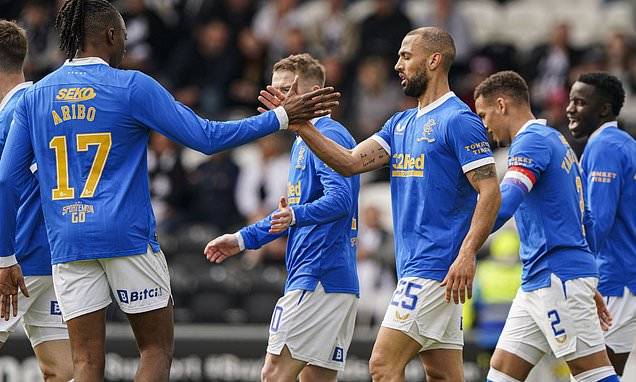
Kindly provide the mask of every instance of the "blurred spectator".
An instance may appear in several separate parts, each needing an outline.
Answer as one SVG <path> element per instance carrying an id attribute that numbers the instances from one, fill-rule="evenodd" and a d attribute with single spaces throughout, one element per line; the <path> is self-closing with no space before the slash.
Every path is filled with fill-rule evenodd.
<path id="1" fill-rule="evenodd" d="M 258 104 L 257 99 L 259 92 L 265 85 L 263 69 L 265 65 L 265 48 L 256 37 L 251 29 L 245 28 L 238 35 L 237 45 L 239 51 L 237 77 L 229 86 L 228 98 L 234 105 L 247 107 L 251 114 Z"/>
<path id="2" fill-rule="evenodd" d="M 398 109 L 399 103 L 404 96 L 398 81 L 393 78 L 389 79 L 389 64 L 383 57 L 366 57 L 358 66 L 357 81 L 353 91 L 352 107 L 353 115 L 352 132 L 357 141 L 363 140 L 379 130 L 387 119 Z"/>
<path id="3" fill-rule="evenodd" d="M 528 77 L 531 81 L 531 102 L 540 108 L 544 106 L 551 94 L 560 89 L 566 88 L 570 67 L 576 65 L 580 53 L 571 46 L 569 38 L 569 26 L 565 23 L 559 23 L 554 27 L 550 41 L 535 48 L 532 52 L 529 60 L 527 69 Z"/>
<path id="4" fill-rule="evenodd" d="M 478 85 L 490 75 L 495 72 L 495 66 L 493 60 L 484 55 L 478 55 L 471 58 L 469 65 L 469 72 L 455 89 L 458 89 L 457 94 L 462 100 L 474 110 L 474 103 L 473 92 Z"/>
<path id="5" fill-rule="evenodd" d="M 160 17 L 151 9 L 146 6 L 144 0 L 126 0 L 122 2 L 122 15 L 126 24 L 127 29 L 126 54 L 123 65 L 127 68 L 153 72 L 157 63 L 165 62 L 172 46 L 172 35 Z"/>
<path id="6" fill-rule="evenodd" d="M 230 44 L 228 27 L 226 23 L 218 19 L 208 21 L 196 28 L 194 41 L 182 44 L 176 49 L 165 74 L 170 79 L 174 89 L 175 98 L 189 106 L 198 108 L 201 113 L 209 117 L 215 117 L 221 112 L 226 103 L 226 95 L 230 82 L 236 76 L 237 64 L 237 53 L 234 46 Z"/>
<path id="7" fill-rule="evenodd" d="M 606 45 L 607 49 L 607 71 L 616 76 L 623 84 L 628 96 L 636 92 L 636 52 L 635 54 L 633 39 L 630 39 L 624 32 L 614 32 L 610 37 Z"/>
<path id="8" fill-rule="evenodd" d="M 189 176 L 192 196 L 190 201 L 189 210 L 196 221 L 213 225 L 219 232 L 234 232 L 242 222 L 242 218 L 238 212 L 234 199 L 239 173 L 239 168 L 232 158 L 228 150 L 211 156 L 194 170 Z"/>
<path id="9" fill-rule="evenodd" d="M 229 28 L 233 41 L 246 28 L 251 27 L 252 21 L 256 11 L 256 1 L 252 0 L 211 0 L 201 2 L 202 9 L 197 13 L 200 20 L 204 20 L 214 18 L 219 18 L 225 21 Z"/>
<path id="10" fill-rule="evenodd" d="M 359 45 L 358 57 L 361 59 L 370 56 L 381 56 L 392 62 L 397 61 L 397 53 L 401 45 L 402 40 L 407 33 L 413 29 L 411 22 L 398 5 L 398 0 L 373 0 L 374 12 L 363 20 L 360 26 L 359 39 L 358 47 Z"/>
<path id="11" fill-rule="evenodd" d="M 317 14 L 312 15 L 311 19 L 305 21 L 305 29 L 310 50 L 318 57 L 332 57 L 336 58 L 342 62 L 348 62 L 354 53 L 355 45 L 355 26 L 347 15 L 345 7 L 345 0 L 319 0 L 320 7 Z"/>
<path id="12" fill-rule="evenodd" d="M 467 62 L 471 53 L 473 48 L 473 44 L 470 26 L 461 13 L 456 5 L 456 1 L 452 0 L 434 0 L 434 11 L 427 17 L 422 20 L 418 20 L 418 25 L 427 26 L 437 26 L 449 32 L 452 36 L 455 44 L 456 54 L 454 65 L 461 65 Z"/>
<path id="13" fill-rule="evenodd" d="M 284 138 L 280 135 L 275 134 L 263 138 L 257 141 L 258 152 L 243 163 L 240 163 L 241 168 L 237 186 L 236 203 L 241 214 L 247 218 L 248 224 L 254 223 L 276 209 L 281 196 L 287 195 L 287 177 L 289 162 L 289 151 Z"/>
<path id="14" fill-rule="evenodd" d="M 370 326 L 380 324 L 384 315 L 385 311 L 396 285 L 395 272 L 395 263 L 392 236 L 381 226 L 380 212 L 376 207 L 369 205 L 361 209 L 358 243 L 358 260 L 357 267 L 360 286 L 360 298 L 357 319 L 358 324 Z"/>
<path id="15" fill-rule="evenodd" d="M 284 56 L 289 44 L 286 38 L 279 38 L 282 36 L 286 37 L 290 29 L 296 28 L 300 27 L 299 22 L 299 15 L 295 8 L 297 4 L 297 0 L 272 0 L 265 3 L 256 14 L 253 21 L 253 30 L 258 39 L 264 44 L 269 45 L 268 60 L 268 65 L 265 69 L 265 73 L 269 73 L 273 63 Z"/>
<path id="16" fill-rule="evenodd" d="M 29 78 L 35 82 L 48 74 L 53 70 L 63 61 L 63 57 L 57 47 L 58 46 L 57 39 L 52 23 L 53 14 L 52 13 L 51 2 L 39 0 L 30 0 L 25 3 L 19 22 L 19 24 L 27 31 L 28 45 L 28 52 L 25 64 L 25 72 L 29 73 Z"/>
<path id="17" fill-rule="evenodd" d="M 147 155 L 151 198 L 159 230 L 170 230 L 186 220 L 185 213 L 188 201 L 187 178 L 181 162 L 181 157 L 179 147 L 163 135 L 152 133 Z"/>
<path id="18" fill-rule="evenodd" d="M 473 326 L 475 331 L 475 337 L 479 347 L 485 350 L 493 350 L 501 333 L 514 298 L 521 283 L 521 264 L 519 260 L 519 251 L 520 243 L 516 230 L 504 229 L 495 234 L 490 244 L 490 256 L 479 262 L 475 276 L 473 297 L 465 306 L 464 323 L 467 328 Z"/>

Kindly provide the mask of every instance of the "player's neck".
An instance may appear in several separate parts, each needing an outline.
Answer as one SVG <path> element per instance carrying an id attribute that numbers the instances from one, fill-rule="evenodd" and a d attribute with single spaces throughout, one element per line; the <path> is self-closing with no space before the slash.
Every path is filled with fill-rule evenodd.
<path id="1" fill-rule="evenodd" d="M 78 50 L 77 54 L 76 54 L 75 58 L 79 59 L 80 58 L 96 57 L 100 58 L 106 62 L 110 64 L 109 57 L 109 55 L 101 49 L 96 49 L 90 46 L 85 49 L 81 50 Z"/>
<path id="2" fill-rule="evenodd" d="M 13 88 L 21 83 L 25 82 L 25 75 L 21 72 L 8 73 L 0 72 L 0 100 L 4 98 Z"/>
<path id="3" fill-rule="evenodd" d="M 450 92 L 449 84 L 447 79 L 439 81 L 431 81 L 428 85 L 424 93 L 418 97 L 418 109 L 421 109 L 434 102 L 449 92 Z"/>
<path id="4" fill-rule="evenodd" d="M 510 134 L 512 140 L 521 129 L 528 121 L 536 119 L 532 112 L 528 109 L 524 108 L 519 110 L 511 110 L 510 123 Z"/>

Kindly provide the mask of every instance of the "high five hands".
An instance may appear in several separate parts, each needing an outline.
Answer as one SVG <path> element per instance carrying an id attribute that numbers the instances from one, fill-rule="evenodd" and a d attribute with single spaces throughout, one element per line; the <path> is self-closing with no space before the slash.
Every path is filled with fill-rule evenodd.
<path id="1" fill-rule="evenodd" d="M 298 94 L 298 76 L 296 76 L 288 93 L 284 94 L 279 90 L 270 85 L 266 86 L 266 90 L 261 90 L 258 100 L 268 109 L 259 106 L 258 111 L 262 113 L 280 106 L 284 108 L 289 119 L 289 125 L 292 131 L 300 125 L 314 118 L 327 115 L 331 113 L 331 109 L 335 107 L 339 104 L 338 100 L 342 94 L 335 92 L 334 87 L 328 87 L 322 88 L 303 94 Z"/>

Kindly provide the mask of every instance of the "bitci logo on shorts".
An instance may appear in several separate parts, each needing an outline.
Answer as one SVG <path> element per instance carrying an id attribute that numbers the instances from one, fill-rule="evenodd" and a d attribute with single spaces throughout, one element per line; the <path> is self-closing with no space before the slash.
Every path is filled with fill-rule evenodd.
<path id="1" fill-rule="evenodd" d="M 128 290 L 118 289 L 117 294 L 120 302 L 127 304 L 152 298 L 162 296 L 163 292 L 162 288 L 158 287 L 156 288 L 146 288 L 142 290 L 138 291 L 133 291 L 129 292 Z"/>

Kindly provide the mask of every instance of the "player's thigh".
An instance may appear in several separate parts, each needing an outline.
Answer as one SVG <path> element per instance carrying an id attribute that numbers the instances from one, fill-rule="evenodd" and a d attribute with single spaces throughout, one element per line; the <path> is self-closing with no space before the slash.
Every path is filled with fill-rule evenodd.
<path id="1" fill-rule="evenodd" d="M 496 348 L 490 362 L 490 368 L 494 369 L 519 381 L 524 381 L 527 377 L 534 366 L 534 364 L 529 362 L 520 356 L 507 351 L 500 348 Z"/>
<path id="2" fill-rule="evenodd" d="M 337 382 L 337 371 L 313 365 L 307 365 L 300 374 L 300 382 Z"/>
<path id="3" fill-rule="evenodd" d="M 293 358 L 287 346 L 283 346 L 279 354 L 273 354 L 268 352 L 266 355 L 264 365 L 261 372 L 261 379 L 265 382 L 295 382 L 299 374 L 307 364 L 305 361 L 301 361 Z"/>
<path id="4" fill-rule="evenodd" d="M 72 379 L 73 375 L 73 365 L 69 339 L 61 339 L 59 340 L 51 340 L 40 343 L 33 348 L 41 370 L 44 375 L 46 380 L 55 381 L 68 381 Z"/>
<path id="5" fill-rule="evenodd" d="M 117 257 L 99 260 L 107 276 L 109 285 L 121 309 L 128 314 L 137 314 L 167 307 L 171 299 L 170 277 L 166 261 L 162 252 L 153 252 L 152 248 L 148 245 L 147 252 L 137 255 Z"/>
<path id="6" fill-rule="evenodd" d="M 142 313 L 132 314 L 127 315 L 135 336 L 138 345 L 141 352 L 148 350 L 153 350 L 162 353 L 167 361 L 172 359 L 174 342 L 174 320 L 173 305 L 170 303 L 165 307 Z"/>
<path id="7" fill-rule="evenodd" d="M 400 330 L 384 327 L 380 327 L 376 340 L 373 347 L 370 363 L 371 368 L 378 367 L 388 367 L 392 368 L 403 369 L 408 363 L 412 359 L 418 354 L 422 346 L 410 336 Z"/>
<path id="8" fill-rule="evenodd" d="M 74 363 L 89 364 L 98 367 L 104 364 L 105 328 L 105 323 L 106 319 L 105 308 L 89 313 L 70 319 L 67 323 L 70 340 L 72 354 Z"/>
<path id="9" fill-rule="evenodd" d="M 23 317 L 23 322 L 24 328 L 33 348 L 44 342 L 69 339 L 67 326 L 62 318 L 62 314 L 56 296 L 51 276 L 38 276 L 41 288 L 28 310 Z"/>
<path id="10" fill-rule="evenodd" d="M 461 349 L 446 349 L 441 348 L 425 350 L 419 353 L 420 360 L 426 372 L 427 382 L 448 381 L 463 381 L 464 377 L 463 368 L 463 353 Z"/>
<path id="11" fill-rule="evenodd" d="M 567 363 L 570 369 L 572 375 L 576 376 L 581 373 L 590 370 L 597 369 L 602 367 L 611 366 L 611 364 L 606 352 L 604 348 L 603 350 L 590 354 L 575 359 L 567 360 Z"/>

